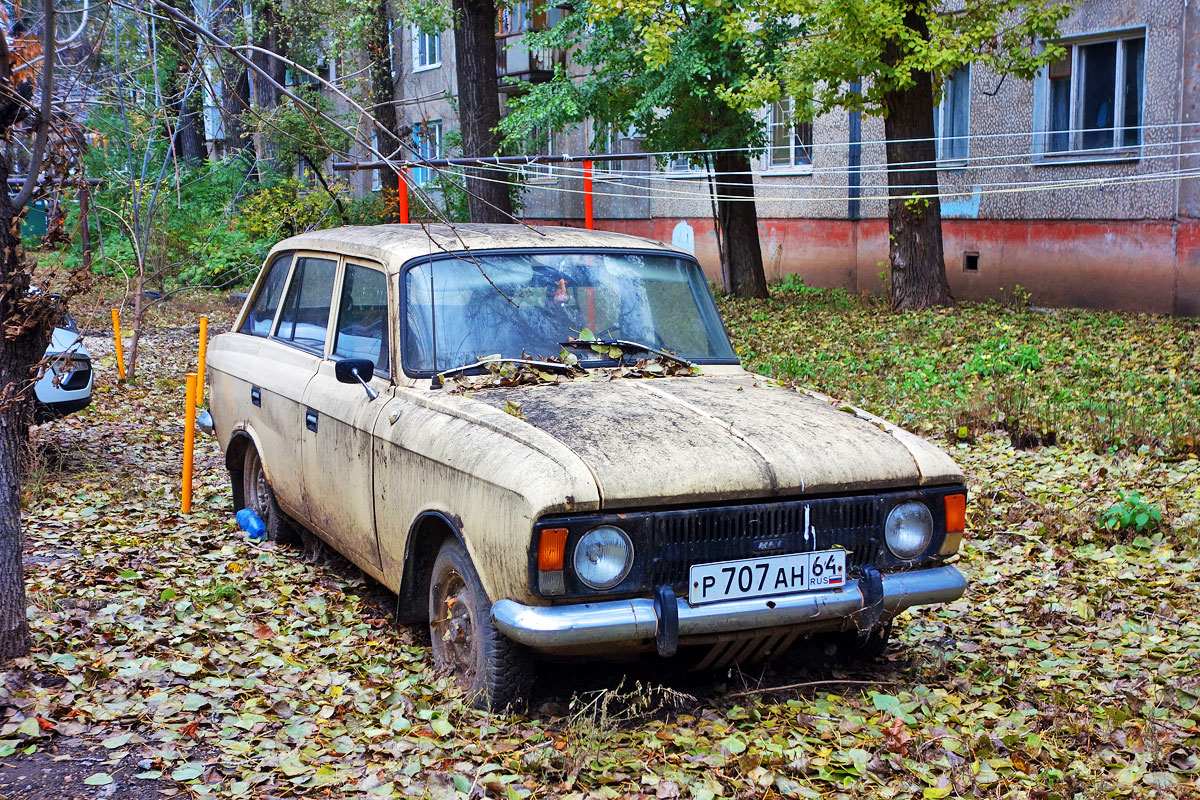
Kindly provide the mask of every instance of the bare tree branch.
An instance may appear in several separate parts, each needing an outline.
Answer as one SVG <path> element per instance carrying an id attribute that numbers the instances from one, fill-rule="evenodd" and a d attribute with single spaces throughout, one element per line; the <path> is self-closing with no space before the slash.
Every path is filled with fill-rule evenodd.
<path id="1" fill-rule="evenodd" d="M 41 171 L 42 158 L 44 153 L 49 132 L 52 112 L 56 13 L 53 0 L 43 0 L 44 15 L 43 26 L 43 49 L 44 57 L 42 73 L 42 95 L 37 130 L 30 160 L 30 165 L 24 185 L 13 201 L 14 208 L 21 209 L 30 200 L 36 187 Z"/>

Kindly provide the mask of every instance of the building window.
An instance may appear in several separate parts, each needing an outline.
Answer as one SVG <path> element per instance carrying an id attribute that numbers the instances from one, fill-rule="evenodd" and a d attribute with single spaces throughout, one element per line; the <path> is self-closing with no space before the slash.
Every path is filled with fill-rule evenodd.
<path id="1" fill-rule="evenodd" d="M 943 85 L 942 101 L 934 111 L 934 133 L 937 146 L 938 161 L 966 162 L 968 158 L 969 142 L 970 74 L 970 66 L 966 65 L 957 69 L 947 77 Z"/>
<path id="2" fill-rule="evenodd" d="M 500 11 L 500 32 L 504 34 L 513 34 L 533 30 L 533 3 L 529 0 L 520 0 L 516 2 L 508 2 L 503 4 Z"/>
<path id="3" fill-rule="evenodd" d="M 698 176 L 708 174 L 708 168 L 702 156 L 700 161 L 693 163 L 692 158 L 694 153 L 683 153 L 679 154 L 668 154 L 665 159 L 666 175 L 671 176 Z"/>
<path id="4" fill-rule="evenodd" d="M 414 123 L 413 128 L 414 147 L 418 156 L 423 159 L 439 159 L 444 158 L 442 138 L 442 120 L 425 120 Z M 422 166 L 412 170 L 412 181 L 418 185 L 422 185 L 433 179 L 438 172 L 434 168 Z"/>
<path id="5" fill-rule="evenodd" d="M 616 154 L 621 152 L 621 145 L 622 137 L 614 124 L 599 123 L 589 119 L 590 135 L 590 152 L 600 154 Z M 593 163 L 593 173 L 619 173 L 622 169 L 622 160 L 612 160 L 610 161 L 597 161 Z"/>
<path id="6" fill-rule="evenodd" d="M 546 128 L 536 127 L 532 132 L 528 140 L 524 152 L 520 155 L 553 155 L 553 133 Z M 521 177 L 525 182 L 555 180 L 553 165 L 533 163 L 521 166 L 520 171 Z"/>
<path id="7" fill-rule="evenodd" d="M 414 61 L 413 70 L 417 71 L 435 68 L 441 66 L 440 33 L 426 33 L 414 27 L 413 32 L 413 49 Z"/>
<path id="8" fill-rule="evenodd" d="M 801 122 L 796 119 L 794 98 L 784 97 L 770 107 L 768 117 L 768 129 L 770 144 L 767 156 L 767 169 L 780 169 L 801 166 L 809 166 L 812 162 L 813 134 L 811 122 Z"/>
<path id="9" fill-rule="evenodd" d="M 1145 33 L 1139 32 L 1135 34 L 1096 40 L 1063 43 L 1067 55 L 1044 71 L 1043 91 L 1045 108 L 1042 121 L 1043 149 L 1050 153 L 1140 147 L 1142 140 Z"/>

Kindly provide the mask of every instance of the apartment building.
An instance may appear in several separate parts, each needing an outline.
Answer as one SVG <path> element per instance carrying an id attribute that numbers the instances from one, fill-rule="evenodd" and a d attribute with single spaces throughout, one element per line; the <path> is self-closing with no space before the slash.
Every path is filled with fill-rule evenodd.
<path id="1" fill-rule="evenodd" d="M 1028 82 L 973 65 L 956 73 L 947 84 L 936 115 L 947 271 L 955 297 L 964 299 L 1006 298 L 1023 289 L 1036 304 L 1089 306 L 1200 317 L 1200 10 L 1183 0 L 1087 0 L 1076 9 L 1061 28 L 1067 56 Z M 762 111 L 770 145 L 757 159 L 755 180 L 764 262 L 770 279 L 795 273 L 812 285 L 842 287 L 855 292 L 879 290 L 887 259 L 886 170 L 882 120 L 844 112 L 826 114 L 809 123 L 799 122 L 790 99 Z M 684 156 L 661 155 L 596 165 L 593 186 L 595 226 L 676 243 L 694 252 L 715 282 L 721 279 L 714 229 L 711 176 Z M 417 149 L 428 158 L 450 155 L 458 126 L 452 32 L 429 34 L 409 29 L 396 34 L 398 97 Z M 556 10 L 535 14 L 528 3 L 514 3 L 503 12 L 499 27 L 497 90 L 503 100 L 550 76 L 564 54 L 531 50 L 523 44 L 527 31 L 555 23 Z M 523 167 L 523 216 L 529 222 L 582 225 L 584 213 L 582 164 Z M 642 152 L 640 139 L 597 130 L 587 122 L 572 130 L 547 132 L 528 144 L 530 153 Z M 434 178 L 432 171 L 418 168 L 411 178 L 423 186 Z"/>

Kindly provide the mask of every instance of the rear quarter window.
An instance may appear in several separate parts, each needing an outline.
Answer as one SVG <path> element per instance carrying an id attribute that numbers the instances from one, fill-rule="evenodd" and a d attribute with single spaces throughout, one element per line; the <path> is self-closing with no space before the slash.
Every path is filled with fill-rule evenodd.
<path id="1" fill-rule="evenodd" d="M 264 337 L 269 335 L 292 262 L 292 253 L 286 253 L 277 256 L 270 264 L 244 320 L 238 330 L 242 333 Z"/>

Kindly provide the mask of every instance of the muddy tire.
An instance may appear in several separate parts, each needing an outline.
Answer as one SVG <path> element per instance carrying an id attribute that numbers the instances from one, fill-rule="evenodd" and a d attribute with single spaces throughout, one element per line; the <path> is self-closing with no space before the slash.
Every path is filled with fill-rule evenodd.
<path id="1" fill-rule="evenodd" d="M 434 561 L 429 586 L 429 625 L 434 661 L 437 669 L 451 674 L 464 691 L 468 702 L 483 710 L 500 711 L 526 698 L 532 682 L 532 659 L 526 649 L 505 637 L 496 629 L 491 614 L 491 605 L 465 548 L 457 538 L 449 538 L 442 545 Z"/>
<path id="2" fill-rule="evenodd" d="M 892 622 L 888 621 L 874 627 L 867 631 L 849 630 L 835 635 L 833 640 L 837 648 L 837 656 L 842 662 L 851 664 L 878 661 L 884 654 L 889 644 L 893 628 Z"/>
<path id="3" fill-rule="evenodd" d="M 272 489 L 266 477 L 261 459 L 255 447 L 250 446 L 246 449 L 242 471 L 244 507 L 253 509 L 263 521 L 266 527 L 266 538 L 271 541 L 292 546 L 299 546 L 300 537 L 296 526 L 278 506 Z"/>

